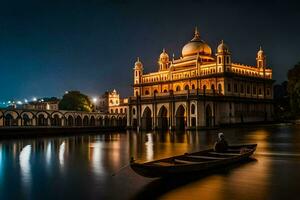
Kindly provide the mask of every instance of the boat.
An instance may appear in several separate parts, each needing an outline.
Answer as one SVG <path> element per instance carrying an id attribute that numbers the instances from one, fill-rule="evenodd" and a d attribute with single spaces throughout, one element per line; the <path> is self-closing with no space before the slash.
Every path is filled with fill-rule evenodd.
<path id="1" fill-rule="evenodd" d="M 231 164 L 240 162 L 247 159 L 256 151 L 257 144 L 242 144 L 238 145 L 230 145 L 227 151 L 223 152 L 217 152 L 213 149 L 209 149 L 197 152 L 191 153 L 184 153 L 186 154 L 171 157 L 148 162 L 142 163 L 137 163 L 132 157 L 130 165 L 133 171 L 142 176 L 152 178 L 160 177 L 164 177 L 183 174 L 190 173 L 196 173 L 213 169 L 217 169 Z"/>

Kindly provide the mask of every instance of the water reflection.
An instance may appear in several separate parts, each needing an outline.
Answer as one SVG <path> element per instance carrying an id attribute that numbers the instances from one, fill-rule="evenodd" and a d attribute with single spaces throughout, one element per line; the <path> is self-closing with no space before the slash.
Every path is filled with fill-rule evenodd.
<path id="1" fill-rule="evenodd" d="M 99 142 L 90 143 L 89 148 L 90 146 L 90 158 L 92 166 L 92 172 L 97 176 L 103 175 L 104 171 L 102 161 L 102 143 L 98 141 Z"/>
<path id="2" fill-rule="evenodd" d="M 229 169 L 225 168 L 215 173 L 192 177 L 180 180 L 176 178 L 172 181 L 147 179 L 137 175 L 128 167 L 118 173 L 116 177 L 112 178 L 111 174 L 128 164 L 131 156 L 141 162 L 205 149 L 212 146 L 217 136 L 218 131 L 164 132 L 139 133 L 133 132 L 75 136 L 3 141 L 0 142 L 0 199 L 19 199 L 8 196 L 12 194 L 18 194 L 26 192 L 29 199 L 34 199 L 33 194 L 41 194 L 38 199 L 45 199 L 47 195 L 60 194 L 59 199 L 69 199 L 76 198 L 131 199 L 135 197 L 144 197 L 156 193 L 154 198 L 169 199 L 187 198 L 218 199 L 233 199 L 238 196 L 242 199 L 272 199 L 269 194 L 272 193 L 272 197 L 286 195 L 280 188 L 290 186 L 286 190 L 293 194 L 297 193 L 299 186 L 300 174 L 297 172 L 300 166 L 300 127 L 288 126 L 272 126 L 268 127 L 258 127 L 227 129 L 221 130 L 226 136 L 230 143 L 258 143 L 258 148 L 255 157 L 258 160 Z M 51 196 L 53 200 L 57 196 Z"/>
<path id="3" fill-rule="evenodd" d="M 59 147 L 59 162 L 61 167 L 64 167 L 64 161 L 65 147 L 65 142 L 62 142 L 60 146 Z"/>
<path id="4" fill-rule="evenodd" d="M 28 188 L 26 189 L 27 191 L 31 183 L 31 168 L 30 163 L 31 149 L 32 149 L 31 145 L 26 145 L 21 151 L 19 157 L 19 161 L 20 165 L 21 175 L 22 183 L 25 188 Z"/>

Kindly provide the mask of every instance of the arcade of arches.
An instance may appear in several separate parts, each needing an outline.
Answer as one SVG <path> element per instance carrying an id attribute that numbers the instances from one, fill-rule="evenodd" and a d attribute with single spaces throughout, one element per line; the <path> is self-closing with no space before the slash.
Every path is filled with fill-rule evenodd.
<path id="1" fill-rule="evenodd" d="M 16 126 L 29 126 L 52 127 L 96 127 L 113 127 L 124 128 L 126 127 L 127 119 L 125 114 L 107 114 L 84 112 L 60 111 L 52 111 L 20 110 L 16 109 L 12 110 L 2 109 L 4 110 L 0 110 L 0 127 L 3 126 L 7 127 Z"/>

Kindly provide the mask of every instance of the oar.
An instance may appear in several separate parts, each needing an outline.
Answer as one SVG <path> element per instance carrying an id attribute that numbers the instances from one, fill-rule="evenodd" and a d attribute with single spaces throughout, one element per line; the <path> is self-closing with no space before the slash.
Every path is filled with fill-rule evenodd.
<path id="1" fill-rule="evenodd" d="M 127 164 L 122 167 L 114 173 L 111 175 L 114 176 L 116 175 L 124 169 L 128 167 L 130 164 L 134 162 L 134 158 L 132 156 L 130 161 L 131 162 Z"/>

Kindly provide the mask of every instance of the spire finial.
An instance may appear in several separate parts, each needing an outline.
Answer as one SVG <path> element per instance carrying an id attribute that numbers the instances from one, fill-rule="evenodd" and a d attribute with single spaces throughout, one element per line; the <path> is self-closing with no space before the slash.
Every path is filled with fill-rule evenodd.
<path id="1" fill-rule="evenodd" d="M 262 51 L 262 46 L 260 44 L 260 51 Z"/>
<path id="2" fill-rule="evenodd" d="M 195 28 L 195 34 L 194 32 L 195 36 L 196 37 L 200 37 L 199 31 L 196 25 Z"/>
<path id="3" fill-rule="evenodd" d="M 224 44 L 224 40 L 222 38 L 221 43 L 222 44 Z"/>
<path id="4" fill-rule="evenodd" d="M 165 48 L 163 48 L 163 53 L 165 53 Z"/>
<path id="5" fill-rule="evenodd" d="M 140 62 L 140 58 L 138 56 L 137 58 L 137 62 Z"/>

